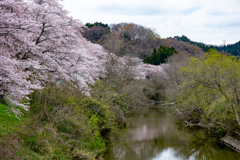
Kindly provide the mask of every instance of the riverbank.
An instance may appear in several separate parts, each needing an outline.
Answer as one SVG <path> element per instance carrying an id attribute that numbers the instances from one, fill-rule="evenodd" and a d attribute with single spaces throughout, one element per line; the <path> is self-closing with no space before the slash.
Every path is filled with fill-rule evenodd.
<path id="1" fill-rule="evenodd" d="M 101 159 L 101 155 L 106 151 L 107 136 L 116 137 L 121 133 L 121 124 L 118 123 L 115 113 L 110 108 L 110 107 L 90 97 L 83 96 L 80 91 L 74 90 L 72 88 L 62 87 L 50 86 L 41 91 L 37 91 L 30 95 L 31 103 L 28 112 L 17 106 L 12 106 L 5 101 L 5 104 L 0 104 L 0 159 L 31 159 L 36 160 L 44 159 L 48 160 L 53 159 L 77 159 L 86 158 L 90 160 Z M 20 113 L 22 114 L 13 114 L 13 110 Z"/>
<path id="2" fill-rule="evenodd" d="M 50 111 L 41 111 L 45 108 L 34 108 L 29 112 L 22 111 L 24 114 L 18 120 L 8 107 L 2 103 L 0 106 L 0 136 L 0 158 L 35 159 L 50 159 L 54 158 L 69 159 L 77 159 L 104 160 L 124 159 L 125 160 L 140 159 L 136 153 L 140 153 L 143 159 L 148 159 L 157 160 L 160 156 L 175 155 L 170 159 L 179 159 L 179 157 L 185 157 L 184 160 L 190 157 L 203 156 L 214 156 L 205 149 L 205 146 L 214 153 L 220 155 L 226 159 L 230 160 L 239 155 L 226 148 L 217 145 L 217 140 L 202 129 L 198 129 L 192 125 L 189 128 L 182 125 L 176 125 L 171 115 L 169 109 L 174 107 L 165 105 L 153 106 L 143 115 L 133 115 L 126 124 L 127 129 L 125 137 L 119 129 L 111 127 L 111 131 L 105 130 L 104 135 L 113 140 L 113 133 L 118 132 L 119 136 L 115 138 L 119 138 L 117 146 L 112 146 L 111 156 L 106 155 L 102 156 L 109 146 L 106 146 L 107 140 L 102 138 L 101 131 L 113 125 L 114 119 L 109 118 L 106 128 L 102 121 L 112 114 L 108 111 L 101 103 L 90 99 L 81 101 L 82 112 L 75 112 L 77 108 L 73 109 L 74 115 L 71 111 L 71 106 L 74 106 L 74 100 L 67 99 L 69 111 L 57 116 L 53 116 L 54 112 Z M 88 113 L 84 112 L 84 106 L 90 109 L 96 109 L 103 119 L 95 116 L 94 112 Z M 48 113 L 48 118 L 44 117 L 44 113 Z M 101 123 L 101 130 L 97 129 Z M 116 122 L 115 126 L 120 126 Z M 125 157 L 121 155 L 129 156 L 131 157 Z M 107 115 L 103 115 L 106 111 Z M 190 151 L 195 149 L 195 152 Z M 203 151 L 203 153 L 197 153 Z"/>
<path id="3" fill-rule="evenodd" d="M 82 92 L 68 84 L 58 86 L 50 84 L 41 90 L 37 90 L 28 96 L 30 100 L 24 99 L 24 102 L 30 104 L 27 112 L 20 107 L 11 105 L 6 101 L 0 105 L 0 159 L 40 159 L 79 159 L 83 158 L 91 160 L 100 159 L 107 149 L 107 144 L 121 137 L 123 130 L 125 130 L 128 117 L 134 114 L 140 114 L 146 108 L 146 104 L 150 102 L 143 93 L 138 92 L 135 96 L 132 91 L 128 90 L 123 93 L 119 93 L 110 86 L 102 94 L 100 98 L 98 93 L 102 90 L 101 81 L 99 81 L 96 86 L 92 86 L 91 97 L 86 96 Z M 135 84 L 132 89 L 139 89 L 139 84 Z M 141 100 L 136 99 L 140 96 Z"/>
<path id="4" fill-rule="evenodd" d="M 228 147 L 239 153 L 240 153 L 240 141 L 229 135 L 223 135 L 225 136 L 223 137 L 220 136 L 224 136 L 219 134 L 221 133 L 216 132 L 216 125 L 212 123 L 206 124 L 202 123 L 204 122 L 193 123 L 185 121 L 186 126 L 195 127 L 201 127 L 201 128 L 214 130 L 214 132 L 218 134 L 216 135 L 222 138 L 220 138 L 220 142 L 221 141 Z M 228 132 L 224 133 L 226 134 Z"/>

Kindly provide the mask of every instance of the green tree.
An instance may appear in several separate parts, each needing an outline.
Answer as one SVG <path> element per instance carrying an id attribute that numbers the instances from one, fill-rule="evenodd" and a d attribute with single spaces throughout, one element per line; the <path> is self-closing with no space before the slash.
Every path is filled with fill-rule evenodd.
<path id="1" fill-rule="evenodd" d="M 188 42 L 188 43 L 197 45 L 199 47 L 205 52 L 209 51 L 209 49 L 214 48 L 218 50 L 219 51 L 221 51 L 217 49 L 217 46 L 211 46 L 213 45 L 210 46 L 205 44 L 201 42 L 197 42 L 190 40 L 187 36 L 183 35 L 181 37 L 179 36 L 174 36 L 174 39 L 176 39 L 180 41 Z"/>
<path id="2" fill-rule="evenodd" d="M 157 49 L 155 48 L 154 47 L 153 52 L 151 56 L 147 56 L 145 60 L 143 61 L 146 63 L 152 64 L 155 65 L 159 65 L 163 63 L 166 63 L 167 58 L 174 54 L 174 53 L 178 53 L 177 52 L 174 47 L 171 47 L 161 46 Z"/>
<path id="3" fill-rule="evenodd" d="M 104 24 L 100 22 L 96 22 L 94 23 L 86 23 L 85 26 L 88 26 L 86 27 L 91 28 L 95 26 L 100 26 L 105 28 L 109 28 L 110 29 L 108 25 L 109 24 Z"/>
<path id="4" fill-rule="evenodd" d="M 238 114 L 240 110 L 239 108 L 240 106 L 239 102 L 240 98 L 240 62 L 237 58 L 233 56 L 229 56 L 218 53 L 216 50 L 210 49 L 208 53 L 200 59 L 196 58 L 191 58 L 187 67 L 180 68 L 180 71 L 183 77 L 183 81 L 181 85 L 181 92 L 178 101 L 180 106 L 187 106 L 187 111 L 193 113 L 191 110 L 198 110 L 199 115 L 208 120 L 213 122 L 218 125 L 226 129 L 236 132 L 226 126 L 232 125 L 230 126 L 239 129 L 240 127 L 240 123 Z M 236 134 L 240 135 L 240 133 Z"/>
<path id="5" fill-rule="evenodd" d="M 82 33 L 85 38 L 93 43 L 100 43 L 100 39 L 105 35 L 107 35 L 110 31 L 110 26 L 109 28 L 108 24 L 104 24 L 100 22 L 94 22 L 96 23 L 91 24 L 93 23 L 87 23 L 84 25 L 88 27 L 88 29 L 86 28 L 84 28 L 84 31 Z"/>
<path id="6" fill-rule="evenodd" d="M 236 42 L 238 43 L 225 45 L 218 46 L 214 46 L 214 48 L 218 50 L 219 52 L 223 52 L 230 53 L 233 55 L 238 56 L 240 56 L 240 41 Z"/>

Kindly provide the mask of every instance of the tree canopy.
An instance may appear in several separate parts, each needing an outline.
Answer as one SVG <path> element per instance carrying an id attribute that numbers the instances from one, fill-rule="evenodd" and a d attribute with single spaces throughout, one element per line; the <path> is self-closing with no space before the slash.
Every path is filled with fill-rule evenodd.
<path id="1" fill-rule="evenodd" d="M 207 45 L 201 42 L 195 42 L 189 39 L 187 36 L 183 35 L 181 36 L 174 36 L 174 40 L 175 39 L 182 41 L 187 42 L 191 44 L 194 44 L 198 46 L 205 52 L 210 51 L 208 50 L 215 47 L 212 45 Z"/>
<path id="2" fill-rule="evenodd" d="M 1 0 L 0 5 L 1 20 L 0 27 L 1 28 L 0 39 L 0 103 L 5 99 L 11 103 L 27 108 L 27 106 L 19 102 L 24 98 L 28 98 L 28 96 L 33 90 L 42 88 L 49 82 L 57 84 L 61 82 L 71 83 L 75 87 L 82 91 L 84 94 L 89 95 L 89 84 L 94 84 L 95 80 L 105 75 L 105 65 L 110 54 L 104 50 L 102 46 L 89 42 L 83 37 L 81 33 L 84 27 L 80 20 L 76 20 L 69 16 L 67 11 L 59 4 L 57 0 L 37 0 L 33 1 L 17 0 Z M 144 65 L 138 58 L 136 67 L 143 69 L 134 78 L 144 78 L 148 71 L 149 66 Z M 127 61 L 124 58 L 120 61 Z M 101 23 L 96 24 L 101 26 Z"/>
<path id="3" fill-rule="evenodd" d="M 120 35 L 114 40 L 119 41 L 121 41 L 122 42 L 120 48 L 121 55 L 137 57 L 143 59 L 148 55 L 150 54 L 154 46 L 159 46 L 159 35 L 156 34 L 152 29 L 139 25 L 132 23 L 120 23 L 118 24 L 111 25 L 111 32 L 102 38 L 102 45 L 106 48 L 108 48 L 104 46 L 108 46 L 109 41 L 107 40 L 110 39 L 115 35 Z"/>
<path id="4" fill-rule="evenodd" d="M 104 24 L 100 22 L 96 22 L 94 23 L 87 23 L 84 25 L 88 27 L 89 28 L 84 28 L 84 31 L 82 32 L 84 37 L 94 43 L 100 43 L 100 40 L 102 37 L 110 32 L 110 26 L 109 28 L 108 24 Z"/>
<path id="5" fill-rule="evenodd" d="M 174 47 L 171 47 L 161 46 L 157 49 L 155 48 L 154 47 L 153 52 L 151 56 L 147 56 L 145 60 L 143 61 L 146 63 L 152 64 L 155 65 L 159 65 L 163 63 L 166 63 L 167 62 L 167 58 L 174 54 L 174 53 L 178 53 L 177 52 Z"/>
<path id="6" fill-rule="evenodd" d="M 187 67 L 183 67 L 180 69 L 183 77 L 183 81 L 181 85 L 181 92 L 178 101 L 181 107 L 187 107 L 188 112 L 191 114 L 197 110 L 198 110 L 200 115 L 203 119 L 212 121 L 216 124 L 220 125 L 227 130 L 229 128 L 225 126 L 229 126 L 240 129 L 240 123 L 238 115 L 240 110 L 239 106 L 240 94 L 240 63 L 236 56 L 232 56 L 224 55 L 219 53 L 215 50 L 211 49 L 206 55 L 201 58 L 191 58 Z"/>
<path id="7" fill-rule="evenodd" d="M 105 28 L 109 28 L 108 24 L 104 24 L 100 22 L 96 22 L 94 23 L 86 23 L 85 26 L 88 26 L 86 27 L 91 28 L 95 26 L 100 26 Z"/>
<path id="8" fill-rule="evenodd" d="M 200 47 L 203 51 L 207 52 L 208 51 L 212 48 L 213 48 L 219 51 L 220 52 L 224 52 L 229 53 L 236 56 L 240 56 L 240 41 L 234 44 L 222 45 L 216 46 L 218 45 L 208 45 L 201 42 L 195 42 L 189 39 L 187 36 L 183 35 L 181 36 L 174 36 L 174 40 L 175 39 L 182 41 L 187 42 L 191 44 L 194 44 Z"/>

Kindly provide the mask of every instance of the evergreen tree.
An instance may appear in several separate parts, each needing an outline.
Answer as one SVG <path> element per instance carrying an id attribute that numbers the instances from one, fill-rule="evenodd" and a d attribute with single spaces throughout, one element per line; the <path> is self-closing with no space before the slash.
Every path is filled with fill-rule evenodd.
<path id="1" fill-rule="evenodd" d="M 174 54 L 174 53 L 178 53 L 177 52 L 174 47 L 171 47 L 161 46 L 157 49 L 155 48 L 154 47 L 153 52 L 151 56 L 147 56 L 145 60 L 143 61 L 146 63 L 152 64 L 155 65 L 159 65 L 163 63 L 166 63 L 167 62 L 167 58 Z"/>

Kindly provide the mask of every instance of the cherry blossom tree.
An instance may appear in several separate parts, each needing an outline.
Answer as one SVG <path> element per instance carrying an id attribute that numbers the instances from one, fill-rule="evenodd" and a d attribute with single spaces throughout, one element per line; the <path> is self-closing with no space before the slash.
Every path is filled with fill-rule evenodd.
<path id="1" fill-rule="evenodd" d="M 30 89 L 40 88 L 39 84 L 35 82 L 31 83 L 28 79 L 31 73 L 31 72 L 27 70 L 27 67 L 33 66 L 37 68 L 39 67 L 39 63 L 36 61 L 28 60 L 18 61 L 20 55 L 22 59 L 25 55 L 22 53 L 28 53 L 30 48 L 34 48 L 30 40 L 29 42 L 30 37 L 27 30 L 31 25 L 28 18 L 29 16 L 26 11 L 28 4 L 21 1 L 8 0 L 4 0 L 0 2 L 0 12 L 1 16 L 0 23 L 0 101 L 3 101 L 3 98 L 5 98 L 9 101 L 17 104 L 21 106 L 26 107 L 25 105 L 18 103 L 18 101 L 30 93 Z"/>
<path id="2" fill-rule="evenodd" d="M 84 39 L 80 33 L 82 25 L 80 21 L 71 19 L 73 18 L 67 16 L 67 11 L 63 10 L 56 0 L 38 0 L 27 2 L 19 0 L 4 0 L 0 2 L 2 19 L 0 29 L 1 61 L 0 65 L 1 71 L 0 88 L 1 100 L 4 97 L 11 97 L 10 100 L 15 103 L 22 98 L 29 94 L 32 89 L 40 88 L 47 80 L 57 81 L 58 80 L 70 81 L 76 83 L 81 90 L 87 88 L 87 83 L 93 83 L 95 78 L 97 78 L 101 67 L 101 62 L 99 58 L 103 59 L 104 51 L 102 48 L 97 45 L 93 45 Z"/>
<path id="3" fill-rule="evenodd" d="M 9 102 L 14 103 L 27 109 L 27 106 L 21 103 L 20 100 L 27 97 L 34 89 L 40 89 L 49 81 L 56 83 L 60 81 L 72 83 L 87 95 L 89 95 L 89 91 L 88 84 L 94 84 L 95 80 L 106 75 L 105 65 L 109 58 L 109 53 L 104 50 L 101 45 L 93 44 L 85 39 L 81 34 L 83 25 L 80 20 L 75 20 L 69 16 L 67 11 L 59 4 L 57 0 L 0 0 L 0 12 L 1 16 L 0 21 L 0 101 L 6 98 Z M 134 63 L 129 69 L 134 75 L 133 77 L 137 79 L 145 78 L 150 73 L 159 71 L 159 67 L 143 64 L 139 58 L 134 58 L 120 57 L 118 64 L 114 69 L 115 72 L 123 72 L 124 68 L 127 64 Z"/>

